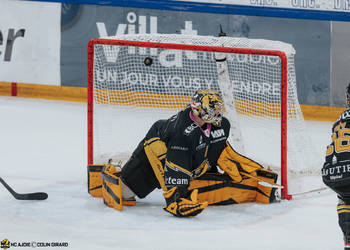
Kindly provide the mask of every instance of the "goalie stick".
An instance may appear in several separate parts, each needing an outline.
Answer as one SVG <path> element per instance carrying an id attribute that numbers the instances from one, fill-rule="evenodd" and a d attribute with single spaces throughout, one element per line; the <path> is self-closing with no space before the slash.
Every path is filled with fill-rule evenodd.
<path id="1" fill-rule="evenodd" d="M 48 194 L 43 192 L 29 193 L 24 194 L 20 194 L 16 192 L 0 177 L 0 181 L 9 192 L 13 195 L 15 199 L 20 200 L 44 200 L 48 198 Z"/>
<path id="2" fill-rule="evenodd" d="M 271 181 L 266 180 L 262 178 L 260 178 L 257 176 L 252 175 L 248 173 L 241 172 L 241 174 L 251 178 L 255 179 L 259 181 L 259 185 L 260 184 L 264 186 L 273 187 L 281 189 L 283 188 L 283 186 L 277 183 L 275 183 Z"/>

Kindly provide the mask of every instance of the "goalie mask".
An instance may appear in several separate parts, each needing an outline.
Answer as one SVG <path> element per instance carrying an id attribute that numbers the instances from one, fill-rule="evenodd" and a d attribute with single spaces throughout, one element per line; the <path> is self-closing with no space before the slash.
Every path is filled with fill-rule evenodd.
<path id="1" fill-rule="evenodd" d="M 196 91 L 196 92 L 192 98 L 191 106 L 193 113 L 197 114 L 204 122 L 213 124 L 215 126 L 221 126 L 222 117 L 223 113 L 223 101 L 221 96 L 219 92 L 206 89 L 207 90 L 200 90 Z"/>

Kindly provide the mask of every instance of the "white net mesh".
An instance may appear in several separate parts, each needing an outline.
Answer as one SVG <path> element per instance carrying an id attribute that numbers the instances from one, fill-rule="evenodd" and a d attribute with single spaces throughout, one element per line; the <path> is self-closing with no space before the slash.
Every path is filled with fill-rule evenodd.
<path id="1" fill-rule="evenodd" d="M 264 165 L 279 171 L 281 164 L 281 58 L 275 55 L 278 50 L 286 55 L 288 64 L 287 81 L 288 134 L 287 139 L 287 168 L 289 176 L 311 175 L 319 172 L 319 166 L 313 166 L 309 159 L 311 154 L 310 144 L 297 96 L 296 80 L 294 66 L 294 50 L 291 45 L 276 41 L 226 37 L 215 37 L 151 34 L 153 35 L 128 35 L 108 38 L 106 42 L 101 41 L 94 44 L 93 77 L 89 84 L 93 84 L 93 158 L 95 163 L 106 162 L 109 158 L 127 156 L 142 138 L 152 123 L 158 119 L 166 118 L 183 108 L 189 103 L 190 98 L 197 89 L 212 89 L 222 92 L 226 107 L 226 115 L 231 123 L 230 141 L 233 147 L 243 154 Z M 155 44 L 133 44 L 114 42 L 115 40 L 150 42 Z M 174 44 L 195 45 L 191 48 L 174 46 Z M 227 58 L 221 64 L 216 61 L 219 57 Z M 218 53 L 217 47 L 223 48 L 225 53 Z M 153 60 L 148 66 L 144 60 Z M 218 74 L 222 69 L 228 74 Z M 169 44 L 162 47 L 158 44 Z M 232 47 L 236 50 L 228 52 Z M 300 192 L 298 187 L 294 192 Z"/>

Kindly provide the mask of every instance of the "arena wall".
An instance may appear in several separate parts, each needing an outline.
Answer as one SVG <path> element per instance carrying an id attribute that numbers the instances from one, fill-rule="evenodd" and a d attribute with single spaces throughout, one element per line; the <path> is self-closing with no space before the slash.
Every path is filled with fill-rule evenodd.
<path id="1" fill-rule="evenodd" d="M 315 0 L 251 0 L 225 1 L 180 1 L 166 0 L 156 1 L 134 0 L 130 1 L 72 0 L 19 1 L 1 0 L 5 10 L 0 17 L 0 95 L 79 101 L 86 101 L 87 63 L 87 44 L 92 38 L 129 33 L 170 33 L 208 35 L 217 36 L 220 24 L 229 36 L 269 39 L 278 40 L 292 44 L 296 50 L 295 60 L 299 101 L 302 105 L 303 112 L 306 119 L 327 120 L 334 120 L 344 108 L 345 95 L 344 90 L 350 79 L 348 63 L 350 57 L 349 38 L 350 2 L 346 0 L 319 1 Z"/>

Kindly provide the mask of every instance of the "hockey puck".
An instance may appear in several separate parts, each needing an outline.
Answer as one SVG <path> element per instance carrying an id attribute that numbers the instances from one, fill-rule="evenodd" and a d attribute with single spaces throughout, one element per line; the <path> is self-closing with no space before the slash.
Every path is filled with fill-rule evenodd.
<path id="1" fill-rule="evenodd" d="M 147 57 L 144 59 L 144 63 L 147 67 L 148 66 L 152 65 L 153 61 L 153 59 L 149 57 Z"/>

